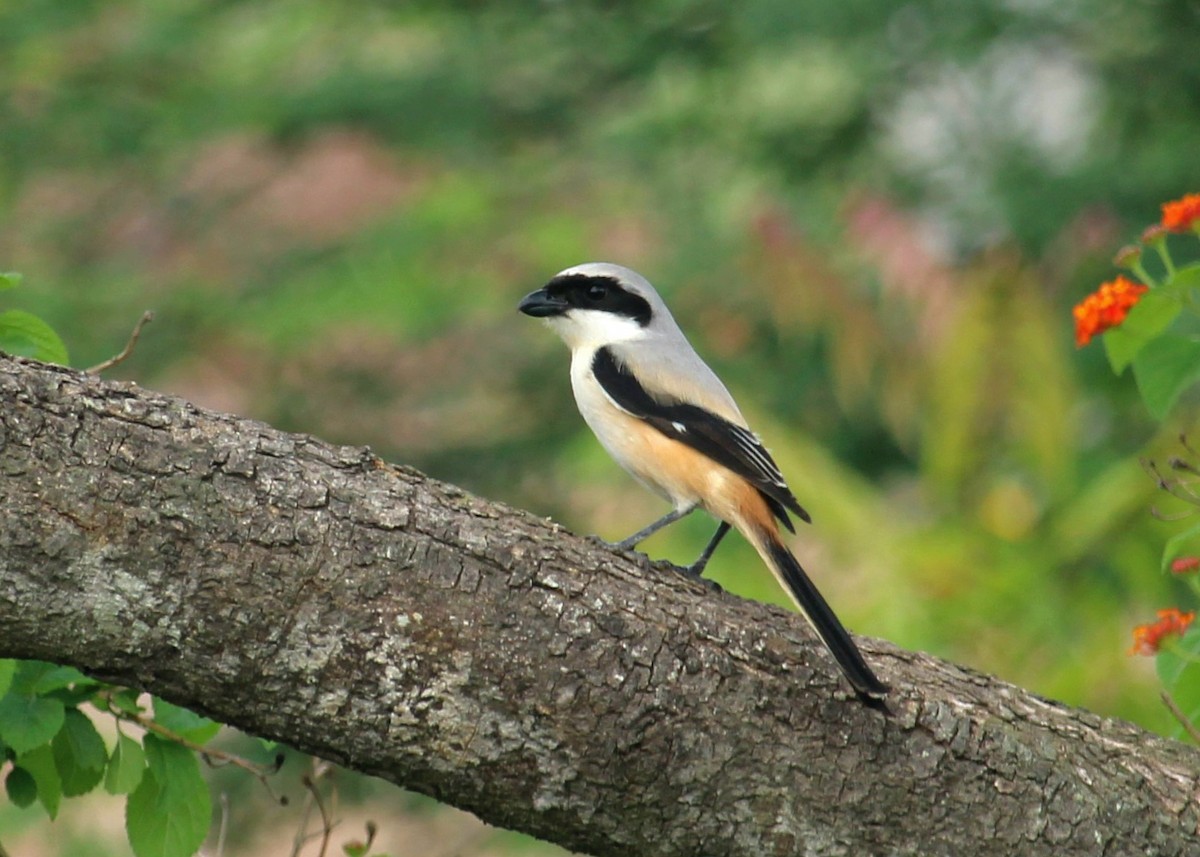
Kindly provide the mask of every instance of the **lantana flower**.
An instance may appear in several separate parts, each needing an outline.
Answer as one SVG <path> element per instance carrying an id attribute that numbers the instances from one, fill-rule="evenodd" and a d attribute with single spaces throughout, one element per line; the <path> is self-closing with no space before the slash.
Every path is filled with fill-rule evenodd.
<path id="1" fill-rule="evenodd" d="M 1136 626 L 1133 630 L 1134 643 L 1128 653 L 1150 656 L 1156 655 L 1164 638 L 1174 635 L 1182 636 L 1195 618 L 1195 611 L 1182 612 L 1174 607 L 1157 611 L 1158 620 L 1153 623 Z"/>
<path id="2" fill-rule="evenodd" d="M 1200 557 L 1194 556 L 1184 556 L 1174 559 L 1171 563 L 1170 568 L 1171 572 L 1177 575 L 1184 575 L 1200 571 Z"/>
<path id="3" fill-rule="evenodd" d="M 1200 224 L 1200 193 L 1186 195 L 1180 199 L 1162 204 L 1162 216 L 1161 223 L 1162 227 L 1171 232 L 1184 232 Z"/>
<path id="4" fill-rule="evenodd" d="M 1076 341 L 1078 347 L 1085 345 L 1095 336 L 1121 323 L 1148 287 L 1119 275 L 1113 280 L 1102 284 L 1099 289 L 1075 306 L 1073 313 L 1075 319 Z"/>

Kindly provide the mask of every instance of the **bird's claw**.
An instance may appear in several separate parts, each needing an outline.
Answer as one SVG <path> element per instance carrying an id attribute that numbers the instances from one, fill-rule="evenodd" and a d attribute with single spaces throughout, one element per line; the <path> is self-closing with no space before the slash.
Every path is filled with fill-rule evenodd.
<path id="1" fill-rule="evenodd" d="M 649 558 L 646 554 L 636 550 L 622 542 L 610 542 L 596 535 L 589 535 L 585 538 L 590 542 L 600 547 L 613 551 L 630 555 L 643 567 L 647 567 L 651 564 Z"/>
<path id="2" fill-rule="evenodd" d="M 700 562 L 687 566 L 679 567 L 685 575 L 697 579 L 701 579 L 707 563 L 698 563 Z"/>

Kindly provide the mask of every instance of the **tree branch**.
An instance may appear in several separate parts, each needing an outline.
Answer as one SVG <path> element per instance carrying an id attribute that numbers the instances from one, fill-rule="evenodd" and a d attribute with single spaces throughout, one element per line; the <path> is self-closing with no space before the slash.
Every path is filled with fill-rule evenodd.
<path id="1" fill-rule="evenodd" d="M 855 702 L 833 664 L 794 614 L 711 591 L 661 565 L 647 568 L 546 522 L 381 461 L 365 449 L 341 448 L 60 367 L 0 357 L 0 655 L 57 661 L 157 694 L 240 728 L 429 794 L 500 824 L 597 855 L 1054 854 L 1196 853 L 1200 752 L 1120 723 L 1057 704 L 930 657 L 863 640 L 864 651 L 895 690 L 888 717 Z"/>

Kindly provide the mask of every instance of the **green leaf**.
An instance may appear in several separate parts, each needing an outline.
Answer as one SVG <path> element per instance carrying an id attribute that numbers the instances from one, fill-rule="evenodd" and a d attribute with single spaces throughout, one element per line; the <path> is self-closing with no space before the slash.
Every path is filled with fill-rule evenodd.
<path id="1" fill-rule="evenodd" d="M 1183 308 L 1178 294 L 1160 288 L 1144 293 L 1120 325 L 1107 331 L 1103 338 L 1106 353 L 1113 371 L 1119 375 L 1147 344 L 1170 326 Z"/>
<path id="2" fill-rule="evenodd" d="M 0 697 L 4 696 L 10 688 L 16 670 L 17 662 L 12 659 L 0 659 Z"/>
<path id="3" fill-rule="evenodd" d="M 1170 537 L 1166 542 L 1164 546 L 1161 563 L 1161 571 L 1165 573 L 1169 570 L 1171 563 L 1177 558 L 1185 553 L 1200 554 L 1200 521 L 1185 530 Z"/>
<path id="4" fill-rule="evenodd" d="M 1164 419 L 1182 393 L 1200 377 L 1200 342 L 1193 338 L 1176 335 L 1162 335 L 1144 346 L 1133 361 L 1133 370 L 1142 399 L 1152 416 L 1159 420 Z"/>
<path id="5" fill-rule="evenodd" d="M 139 786 L 146 768 L 145 755 L 141 745 L 138 741 L 118 732 L 117 743 L 110 759 L 104 783 L 105 790 L 112 794 L 130 794 Z"/>
<path id="6" fill-rule="evenodd" d="M 198 790 L 207 795 L 207 789 L 200 775 L 197 757 L 193 751 L 175 742 L 148 733 L 144 739 L 144 748 L 148 767 L 161 788 L 166 799 L 173 802 L 191 799 Z"/>
<path id="7" fill-rule="evenodd" d="M 20 310 L 9 310 L 0 313 L 0 350 L 48 362 L 66 365 L 70 362 L 65 344 L 50 326 L 33 314 Z"/>
<path id="8" fill-rule="evenodd" d="M 12 681 L 12 691 L 28 695 L 35 695 L 37 682 L 49 672 L 56 668 L 56 665 L 46 662 L 31 660 L 17 660 L 15 672 Z"/>
<path id="9" fill-rule="evenodd" d="M 65 714 L 64 705 L 57 700 L 17 692 L 13 689 L 0 702 L 0 738 L 19 755 L 50 741 L 63 725 Z"/>
<path id="10" fill-rule="evenodd" d="M 1166 641 L 1156 657 L 1156 669 L 1163 687 L 1172 697 L 1179 708 L 1192 724 L 1200 726 L 1200 630 L 1191 630 L 1182 637 Z M 1177 733 L 1182 736 L 1182 726 Z"/>
<path id="11" fill-rule="evenodd" d="M 201 777 L 195 755 L 184 747 L 149 734 L 145 738 L 146 757 L 149 765 L 136 789 L 129 796 L 126 806 L 126 828 L 135 857 L 190 857 L 204 841 L 211 819 L 211 799 L 206 785 Z"/>
<path id="12" fill-rule="evenodd" d="M 56 817 L 62 794 L 60 781 L 50 745 L 44 744 L 16 758 L 15 766 L 24 770 L 32 777 L 36 784 L 38 799 L 52 820 Z"/>
<path id="13" fill-rule="evenodd" d="M 172 732 L 197 744 L 203 744 L 212 739 L 221 728 L 221 724 L 199 715 L 185 708 L 171 704 L 165 700 L 155 697 L 153 701 L 155 721 Z"/>
<path id="14" fill-rule="evenodd" d="M 108 757 L 106 746 L 90 719 L 74 707 L 66 711 L 64 725 L 52 742 L 52 749 L 65 796 L 75 796 L 87 793 L 98 785 L 103 776 Z"/>
<path id="15" fill-rule="evenodd" d="M 0 292 L 17 287 L 22 279 L 22 274 L 15 272 L 0 272 Z"/>
<path id="16" fill-rule="evenodd" d="M 89 678 L 74 668 L 37 660 L 20 660 L 16 662 L 16 670 L 12 685 L 13 689 L 24 694 L 39 695 L 76 685 L 94 686 L 100 683 Z"/>
<path id="17" fill-rule="evenodd" d="M 140 692 L 130 688 L 118 688 L 109 693 L 106 701 L 113 707 L 128 714 L 137 715 L 142 713 L 143 709 L 139 702 Z M 105 708 L 102 702 L 99 707 Z"/>
<path id="18" fill-rule="evenodd" d="M 1200 263 L 1192 263 L 1176 269 L 1174 276 L 1164 283 L 1164 287 L 1174 290 L 1185 290 L 1200 287 Z"/>
<path id="19" fill-rule="evenodd" d="M 75 686 L 82 686 L 90 689 L 100 683 L 86 676 L 77 669 L 68 666 L 44 665 L 51 667 L 36 678 L 32 688 L 36 694 L 45 694 L 52 691 Z"/>
<path id="20" fill-rule="evenodd" d="M 33 804 L 37 798 L 37 785 L 32 775 L 24 769 L 19 767 L 12 767 L 5 782 L 6 791 L 12 803 L 21 808 L 25 808 Z"/>
<path id="21" fill-rule="evenodd" d="M 74 708 L 91 701 L 95 695 L 95 688 L 101 685 L 90 682 L 86 684 L 74 685 L 68 688 L 62 688 L 45 693 L 44 697 L 58 700 L 68 708 Z"/>
<path id="22" fill-rule="evenodd" d="M 126 828 L 132 850 L 137 857 L 191 857 L 203 843 L 208 831 L 212 807 L 206 791 L 194 801 L 177 804 L 165 804 L 153 775 L 147 774 L 138 787 L 129 797 L 126 804 Z"/>

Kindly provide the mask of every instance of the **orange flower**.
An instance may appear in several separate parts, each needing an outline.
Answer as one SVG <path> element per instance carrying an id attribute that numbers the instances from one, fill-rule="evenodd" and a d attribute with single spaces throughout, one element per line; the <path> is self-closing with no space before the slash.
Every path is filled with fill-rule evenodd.
<path id="1" fill-rule="evenodd" d="M 1087 297 L 1074 308 L 1073 313 L 1075 320 L 1076 338 L 1077 346 L 1081 347 L 1089 342 L 1094 336 L 1120 324 L 1148 287 L 1119 275 L 1112 281 L 1102 284 L 1098 290 Z"/>
<path id="2" fill-rule="evenodd" d="M 1185 232 L 1200 220 L 1200 194 L 1188 194 L 1180 199 L 1163 204 L 1161 224 L 1166 229 L 1173 232 Z"/>
<path id="3" fill-rule="evenodd" d="M 1182 575 L 1197 571 L 1200 567 L 1200 557 L 1194 556 L 1185 556 L 1174 559 L 1170 566 L 1171 572 L 1177 575 Z"/>
<path id="4" fill-rule="evenodd" d="M 1159 619 L 1154 623 L 1136 626 L 1133 630 L 1134 643 L 1129 651 L 1130 655 L 1137 654 L 1152 656 L 1158 652 L 1163 638 L 1172 635 L 1183 635 L 1195 617 L 1195 611 L 1184 613 L 1175 608 L 1156 611 Z"/>

